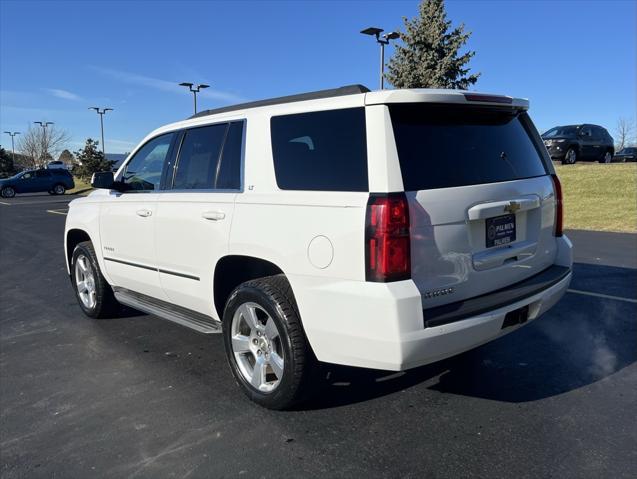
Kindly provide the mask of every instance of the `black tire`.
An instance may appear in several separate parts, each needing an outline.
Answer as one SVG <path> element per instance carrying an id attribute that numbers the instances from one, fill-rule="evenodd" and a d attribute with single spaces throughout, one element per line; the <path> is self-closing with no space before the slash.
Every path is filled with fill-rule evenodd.
<path id="1" fill-rule="evenodd" d="M 101 272 L 93 246 L 89 240 L 78 244 L 73 251 L 70 268 L 71 272 L 71 282 L 79 304 L 83 312 L 88 316 L 92 318 L 101 318 L 112 317 L 119 308 L 119 304 L 114 297 L 112 289 L 103 276 Z M 78 268 L 76 267 L 78 260 L 82 261 L 82 258 L 86 258 L 87 264 L 90 268 L 93 275 L 94 288 L 95 292 L 94 305 L 87 305 L 82 299 L 78 290 L 78 279 L 79 275 Z"/>
<path id="2" fill-rule="evenodd" d="M 609 150 L 607 150 L 599 160 L 599 163 L 610 163 L 612 162 L 612 158 L 613 156 L 611 151 Z"/>
<path id="3" fill-rule="evenodd" d="M 0 196 L 4 198 L 12 198 L 15 196 L 15 192 L 14 188 L 10 186 L 6 186 L 5 188 L 4 186 L 0 192 Z"/>
<path id="4" fill-rule="evenodd" d="M 577 161 L 578 153 L 576 149 L 571 147 L 569 147 L 562 161 L 562 164 L 575 164 Z"/>
<path id="5" fill-rule="evenodd" d="M 316 361 L 304 334 L 298 309 L 290 284 L 284 275 L 277 275 L 249 281 L 238 286 L 231 294 L 225 306 L 223 317 L 223 334 L 227 359 L 234 377 L 242 390 L 251 400 L 264 407 L 276 410 L 288 409 L 306 398 L 309 391 L 309 378 Z M 233 347 L 232 334 L 233 320 L 238 309 L 245 304 L 255 304 L 265 312 L 274 321 L 279 335 L 277 341 L 283 355 L 283 371 L 276 387 L 271 392 L 263 392 L 252 385 L 241 371 Z M 252 353 L 244 353 L 248 356 Z"/>
<path id="6" fill-rule="evenodd" d="M 66 189 L 64 185 L 59 183 L 54 185 L 52 191 L 53 191 L 55 195 L 62 195 L 65 193 Z"/>

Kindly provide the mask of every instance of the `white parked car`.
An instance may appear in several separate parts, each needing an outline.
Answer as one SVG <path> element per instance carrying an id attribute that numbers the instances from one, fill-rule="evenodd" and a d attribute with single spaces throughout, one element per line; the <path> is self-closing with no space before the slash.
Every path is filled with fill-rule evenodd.
<path id="1" fill-rule="evenodd" d="M 67 169 L 67 167 L 64 162 L 57 160 L 53 161 L 51 161 L 47 163 L 46 168 L 49 169 Z"/>
<path id="2" fill-rule="evenodd" d="M 130 155 L 115 175 L 109 171 L 94 176 L 95 192 L 70 204 L 65 233 L 66 264 L 81 307 L 89 317 L 107 317 L 118 302 L 205 333 L 223 333 L 228 360 L 237 382 L 249 397 L 266 408 L 287 408 L 303 397 L 317 361 L 395 371 L 409 369 L 455 355 L 511 332 L 550 309 L 566 291 L 571 278 L 571 243 L 563 233 L 561 187 L 543 143 L 527 114 L 527 100 L 452 90 L 391 90 L 371 92 L 359 85 L 205 111 L 152 132 Z"/>

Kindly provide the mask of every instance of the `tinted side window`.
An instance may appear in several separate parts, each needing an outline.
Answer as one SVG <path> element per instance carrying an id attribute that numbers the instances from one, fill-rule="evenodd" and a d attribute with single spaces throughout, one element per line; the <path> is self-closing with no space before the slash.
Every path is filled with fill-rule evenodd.
<path id="1" fill-rule="evenodd" d="M 445 105 L 397 104 L 389 106 L 405 191 L 412 191 L 508 181 L 548 174 L 541 155 L 540 145 L 533 141 L 530 129 L 532 124 L 525 113 L 517 114 L 507 110 L 503 110 Z"/>
<path id="2" fill-rule="evenodd" d="M 217 172 L 214 186 L 217 189 L 239 189 L 241 181 L 241 158 L 243 142 L 243 128 L 244 122 L 235 122 L 230 124 L 224 145 L 222 155 L 219 163 L 217 167 Z"/>
<path id="3" fill-rule="evenodd" d="M 169 133 L 155 138 L 151 140 L 143 146 L 127 164 L 122 177 L 122 182 L 127 185 L 129 190 L 157 190 L 159 189 L 164 162 L 169 152 L 174 133 Z"/>
<path id="4" fill-rule="evenodd" d="M 35 172 L 37 178 L 46 178 L 51 177 L 51 173 L 45 170 L 38 170 Z"/>
<path id="5" fill-rule="evenodd" d="M 214 184 L 219 156 L 228 125 L 224 124 L 219 124 L 186 130 L 180 150 L 176 173 L 173 184 L 173 189 L 211 189 Z"/>
<path id="6" fill-rule="evenodd" d="M 352 108 L 272 117 L 271 122 L 272 148 L 276 179 L 279 188 L 286 190 L 359 191 L 368 191 L 368 180 L 365 117 L 364 108 Z"/>

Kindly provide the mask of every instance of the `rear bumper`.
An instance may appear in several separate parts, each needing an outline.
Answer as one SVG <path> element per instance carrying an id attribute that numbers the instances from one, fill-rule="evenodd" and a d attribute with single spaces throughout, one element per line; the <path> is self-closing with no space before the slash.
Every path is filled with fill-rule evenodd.
<path id="1" fill-rule="evenodd" d="M 534 277 L 488 295 L 457 303 L 446 311 L 440 308 L 423 311 L 420 293 L 412 280 L 390 283 L 377 283 L 344 281 L 315 283 L 316 279 L 305 277 L 290 277 L 308 339 L 318 359 L 325 362 L 345 365 L 396 371 L 404 370 L 430 363 L 458 354 L 493 340 L 519 328 L 520 324 L 503 328 L 506 314 L 528 306 L 528 324 L 556 304 L 566 291 L 571 281 L 571 244 L 567 237 L 558 238 L 558 254 L 554 265 Z"/>

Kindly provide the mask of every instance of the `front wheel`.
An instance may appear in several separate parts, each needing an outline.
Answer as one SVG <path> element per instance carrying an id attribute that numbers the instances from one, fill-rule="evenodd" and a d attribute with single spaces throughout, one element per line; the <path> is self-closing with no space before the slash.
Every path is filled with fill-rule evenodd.
<path id="1" fill-rule="evenodd" d="M 284 275 L 276 275 L 246 282 L 237 287 L 230 296 L 225 308 L 223 318 L 223 333 L 227 359 L 236 381 L 244 392 L 250 399 L 264 407 L 277 410 L 286 409 L 299 402 L 304 397 L 306 386 L 314 358 L 304 334 L 296 303 L 290 286 Z"/>
<path id="2" fill-rule="evenodd" d="M 92 244 L 89 240 L 78 244 L 74 249 L 71 262 L 71 275 L 72 283 L 79 304 L 84 313 L 88 316 L 94 318 L 103 318 L 111 315 L 116 309 L 118 305 L 111 288 L 101 273 L 95 252 Z"/>
<path id="3" fill-rule="evenodd" d="M 15 195 L 15 190 L 10 186 L 6 186 L 5 188 L 4 186 L 0 192 L 0 196 L 4 198 L 13 198 Z"/>
<path id="4" fill-rule="evenodd" d="M 564 164 L 575 164 L 577 160 L 577 153 L 575 149 L 571 148 L 569 148 L 566 153 L 563 161 L 561 162 Z"/>

